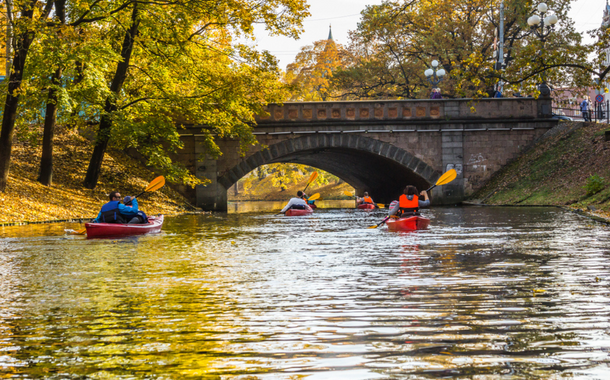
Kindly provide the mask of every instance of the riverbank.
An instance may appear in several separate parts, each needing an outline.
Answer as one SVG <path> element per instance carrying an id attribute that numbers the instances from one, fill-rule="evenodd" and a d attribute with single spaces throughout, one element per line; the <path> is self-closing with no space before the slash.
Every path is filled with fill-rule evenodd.
<path id="1" fill-rule="evenodd" d="M 302 190 L 307 187 L 307 193 L 309 196 L 320 193 L 320 200 L 340 200 L 355 199 L 352 197 L 346 196 L 344 192 L 355 194 L 354 188 L 345 182 L 330 182 L 326 184 L 313 183 L 308 188 L 307 185 L 310 176 L 306 175 L 299 182 L 288 184 L 284 190 L 282 190 L 272 185 L 272 178 L 269 176 L 261 180 L 252 181 L 251 186 L 245 189 L 241 181 L 236 184 L 239 186 L 237 194 L 235 192 L 236 185 L 232 186 L 228 191 L 228 201 L 286 201 L 292 197 L 296 196 L 297 191 Z"/>
<path id="2" fill-rule="evenodd" d="M 558 206 L 596 218 L 610 222 L 610 141 L 606 141 L 605 132 L 610 130 L 610 125 L 598 123 L 563 122 L 547 133 L 526 152 L 494 175 L 486 185 L 470 197 L 467 203 L 490 205 L 540 206 Z"/>
<path id="3" fill-rule="evenodd" d="M 109 150 L 104 159 L 100 179 L 96 188 L 92 190 L 85 189 L 82 185 L 92 150 L 91 144 L 74 130 L 59 128 L 55 137 L 53 184 L 47 187 L 37 182 L 41 153 L 41 148 L 27 140 L 15 139 L 13 150 L 8 185 L 5 193 L 0 192 L 0 202 L 2 209 L 0 216 L 0 226 L 5 225 L 36 223 L 50 221 L 83 220 L 94 218 L 102 205 L 108 201 L 108 194 L 112 191 L 120 191 L 122 195 L 135 195 L 143 191 L 151 180 L 158 176 L 140 162 L 121 152 Z M 173 215 L 193 210 L 184 197 L 166 185 L 165 187 L 157 191 L 145 194 L 139 200 L 140 208 L 148 214 L 158 214 Z"/>

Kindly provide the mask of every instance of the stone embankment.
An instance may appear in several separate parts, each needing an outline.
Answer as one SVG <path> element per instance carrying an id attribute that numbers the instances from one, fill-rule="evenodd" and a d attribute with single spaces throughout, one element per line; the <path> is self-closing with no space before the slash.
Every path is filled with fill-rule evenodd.
<path id="1" fill-rule="evenodd" d="M 610 125 L 598 123 L 562 122 L 539 139 L 520 156 L 497 173 L 465 203 L 484 205 L 539 206 L 559 206 L 591 217 L 600 221 L 610 222 Z"/>

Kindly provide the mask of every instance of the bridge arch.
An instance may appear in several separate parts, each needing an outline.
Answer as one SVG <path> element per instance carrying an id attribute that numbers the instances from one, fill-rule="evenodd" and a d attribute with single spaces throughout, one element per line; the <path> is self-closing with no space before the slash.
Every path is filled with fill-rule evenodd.
<path id="1" fill-rule="evenodd" d="M 345 134 L 314 134 L 285 140 L 271 145 L 266 149 L 253 153 L 218 178 L 218 181 L 226 190 L 248 173 L 260 166 L 279 162 L 303 164 L 324 170 L 335 175 L 351 185 L 359 192 L 369 191 L 376 201 L 387 203 L 399 196 L 406 185 L 411 184 L 422 190 L 435 182 L 442 175 L 425 162 L 406 151 L 389 143 L 359 135 L 343 133 Z"/>

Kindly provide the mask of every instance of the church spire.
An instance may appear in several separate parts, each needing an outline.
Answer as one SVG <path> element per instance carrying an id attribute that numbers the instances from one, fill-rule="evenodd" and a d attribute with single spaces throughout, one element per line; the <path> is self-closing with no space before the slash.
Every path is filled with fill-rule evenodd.
<path id="1" fill-rule="evenodd" d="M 330 23 L 329 25 L 329 34 L 327 39 L 329 40 L 333 40 L 332 31 L 332 27 Z"/>

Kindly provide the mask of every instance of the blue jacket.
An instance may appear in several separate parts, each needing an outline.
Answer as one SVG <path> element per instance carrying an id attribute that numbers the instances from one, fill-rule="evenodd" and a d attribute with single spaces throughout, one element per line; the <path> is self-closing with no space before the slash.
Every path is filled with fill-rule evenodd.
<path id="1" fill-rule="evenodd" d="M 126 206 L 117 201 L 112 201 L 105 204 L 102 209 L 114 206 L 113 202 L 118 202 L 118 210 L 120 215 L 128 222 L 133 217 L 138 215 L 138 206 L 137 199 L 134 198 L 131 202 L 131 206 Z M 95 223 L 102 223 L 101 219 L 102 211 L 100 211 L 97 217 L 92 221 Z"/>
<path id="2" fill-rule="evenodd" d="M 583 111 L 588 111 L 589 107 L 589 102 L 587 100 L 583 100 L 580 105 L 580 110 Z"/>

